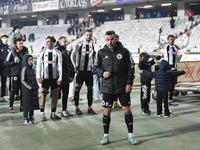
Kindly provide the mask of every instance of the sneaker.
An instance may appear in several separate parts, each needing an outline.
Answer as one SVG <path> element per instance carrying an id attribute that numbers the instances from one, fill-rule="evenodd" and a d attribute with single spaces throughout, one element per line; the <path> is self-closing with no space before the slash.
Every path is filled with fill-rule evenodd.
<path id="1" fill-rule="evenodd" d="M 128 139 L 129 143 L 130 143 L 134 145 L 138 144 L 137 143 L 137 142 L 134 136 L 132 134 Z"/>
<path id="2" fill-rule="evenodd" d="M 29 118 L 24 119 L 24 120 L 23 124 L 26 125 L 32 125 L 33 123 L 32 122 L 27 119 Z"/>
<path id="3" fill-rule="evenodd" d="M 35 119 L 34 117 L 33 117 L 29 119 L 29 122 L 32 122 L 34 124 L 38 124 L 38 123 Z"/>
<path id="4" fill-rule="evenodd" d="M 97 114 L 97 113 L 93 108 L 89 108 L 91 109 L 88 109 L 88 113 L 91 114 Z"/>
<path id="5" fill-rule="evenodd" d="M 178 104 L 173 102 L 172 100 L 169 100 L 169 105 L 177 106 Z"/>
<path id="6" fill-rule="evenodd" d="M 65 112 L 64 110 L 61 114 L 61 116 L 66 117 L 68 116 L 69 117 L 73 116 L 72 112 L 71 114 L 67 109 Z"/>
<path id="7" fill-rule="evenodd" d="M 154 114 L 148 109 L 146 112 L 148 113 L 148 115 Z"/>
<path id="8" fill-rule="evenodd" d="M 148 115 L 149 115 L 147 111 L 143 110 L 142 109 L 141 114 L 145 116 Z"/>
<path id="9" fill-rule="evenodd" d="M 82 115 L 83 114 L 81 110 L 79 109 L 81 108 L 77 108 L 76 111 L 77 116 L 78 115 Z"/>
<path id="10" fill-rule="evenodd" d="M 4 95 L 0 100 L 2 102 L 9 102 L 9 98 L 8 100 Z"/>
<path id="11" fill-rule="evenodd" d="M 117 102 L 118 103 L 114 103 L 114 106 L 113 104 L 114 108 L 122 108 L 122 106 Z"/>
<path id="12" fill-rule="evenodd" d="M 105 145 L 109 143 L 109 137 L 108 136 L 104 136 L 101 142 L 102 145 Z"/>
<path id="13" fill-rule="evenodd" d="M 162 117 L 161 113 L 160 115 L 157 115 L 157 117 Z"/>
<path id="14" fill-rule="evenodd" d="M 9 109 L 10 114 L 11 113 L 15 113 L 14 109 Z"/>
<path id="15" fill-rule="evenodd" d="M 46 116 L 45 118 L 45 114 L 41 114 L 40 117 L 41 121 L 47 121 Z"/>
<path id="16" fill-rule="evenodd" d="M 75 100 L 71 97 L 68 97 L 68 101 L 73 101 Z"/>
<path id="17" fill-rule="evenodd" d="M 61 117 L 60 117 L 55 113 L 51 113 L 50 118 L 53 119 L 61 119 Z"/>

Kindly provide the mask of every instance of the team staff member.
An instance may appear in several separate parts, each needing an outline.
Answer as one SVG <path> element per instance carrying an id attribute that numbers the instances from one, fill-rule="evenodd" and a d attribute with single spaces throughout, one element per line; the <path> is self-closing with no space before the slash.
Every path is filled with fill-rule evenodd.
<path id="1" fill-rule="evenodd" d="M 72 62 L 75 68 L 75 73 L 77 74 L 76 79 L 75 92 L 74 97 L 76 109 L 76 113 L 77 115 L 81 115 L 83 114 L 79 107 L 79 94 L 84 81 L 85 82 L 87 87 L 87 91 L 88 107 L 88 113 L 91 114 L 97 114 L 97 112 L 92 108 L 93 98 L 93 76 L 92 69 L 95 55 L 95 51 L 98 51 L 99 48 L 97 44 L 96 43 L 96 38 L 94 38 L 92 35 L 92 31 L 91 29 L 87 29 L 84 35 L 85 39 L 84 41 L 81 41 L 77 44 L 72 52 L 71 57 Z M 93 43 L 91 42 L 92 38 L 93 37 L 94 39 Z"/>
<path id="2" fill-rule="evenodd" d="M 61 84 L 59 93 L 60 93 L 62 89 L 63 96 L 62 94 L 62 110 L 63 108 L 61 115 L 64 117 L 69 116 L 73 116 L 67 109 L 68 96 L 69 90 L 69 83 L 73 81 L 74 74 L 74 68 L 71 62 L 70 55 L 70 53 L 67 49 L 66 51 L 67 42 L 67 38 L 63 36 L 61 36 L 58 41 L 56 45 L 56 49 L 57 49 L 61 52 L 63 60 L 62 65 L 63 72 L 62 75 L 62 82 Z"/>
<path id="3" fill-rule="evenodd" d="M 40 100 L 40 110 L 41 112 L 40 117 L 42 121 L 47 121 L 46 117 L 44 112 L 45 106 L 46 97 L 48 93 L 49 87 L 51 87 L 52 95 L 52 99 L 51 106 L 52 106 L 50 118 L 53 119 L 62 119 L 56 114 L 56 110 L 58 98 L 59 85 L 61 85 L 62 77 L 62 55 L 60 51 L 54 48 L 54 45 L 56 41 L 54 37 L 55 36 L 48 36 L 46 39 L 46 49 L 43 49 L 38 56 L 37 63 L 37 81 L 42 84 L 42 94 Z"/>
<path id="4" fill-rule="evenodd" d="M 168 61 L 169 63 L 170 68 L 169 69 L 173 71 L 177 71 L 177 56 L 178 50 L 180 50 L 186 47 L 187 47 L 189 41 L 189 37 L 190 37 L 191 32 L 189 29 L 186 33 L 187 37 L 185 41 L 182 45 L 178 45 L 174 44 L 175 38 L 173 35 L 170 35 L 167 37 L 168 43 L 161 43 L 160 40 L 160 34 L 161 34 L 163 30 L 162 27 L 159 29 L 159 33 L 157 41 L 158 45 L 164 50 L 164 59 Z M 173 96 L 174 88 L 177 83 L 177 77 L 172 77 L 171 80 L 171 85 L 169 101 L 169 105 L 177 106 L 178 104 L 173 102 Z"/>
<path id="5" fill-rule="evenodd" d="M 103 118 L 104 136 L 101 142 L 101 144 L 108 144 L 109 142 L 109 132 L 110 118 L 113 102 L 117 98 L 119 98 L 119 100 L 122 106 L 123 111 L 125 115 L 125 121 L 128 129 L 129 135 L 128 141 L 132 144 L 137 144 L 137 142 L 133 134 L 133 118 L 130 106 L 131 105 L 130 94 L 132 87 L 134 76 L 134 62 L 129 51 L 125 48 L 123 46 L 120 42 L 116 40 L 115 33 L 114 31 L 107 31 L 105 34 L 105 42 L 106 44 L 103 49 L 99 50 L 96 56 L 95 62 L 94 65 L 94 70 L 97 75 L 102 78 L 101 87 L 101 93 L 103 93 L 103 100 L 102 105 L 104 108 Z"/>
<path id="6" fill-rule="evenodd" d="M 11 78 L 11 86 L 10 99 L 10 103 L 9 112 L 11 113 L 15 113 L 14 108 L 13 110 L 14 97 L 16 93 L 19 89 L 21 89 L 21 72 L 22 68 L 24 67 L 23 58 L 24 55 L 27 54 L 28 50 L 24 45 L 23 47 L 23 43 L 22 39 L 17 39 L 15 42 L 15 48 L 14 48 L 16 56 L 14 58 L 12 51 L 9 52 L 7 57 L 5 61 L 5 66 L 10 68 L 9 69 Z M 21 100 L 20 107 L 20 111 L 22 111 L 22 102 Z M 20 101 L 22 96 L 21 94 L 21 90 L 20 91 Z"/>
<path id="7" fill-rule="evenodd" d="M 5 34 L 4 33 L 1 37 L 0 46 L 0 67 L 1 83 L 1 101 L 9 101 L 5 96 L 6 85 L 7 75 L 3 73 L 5 72 L 4 70 L 8 68 L 5 68 L 4 62 L 7 56 L 10 51 L 8 44 L 8 39 L 9 35 Z"/>

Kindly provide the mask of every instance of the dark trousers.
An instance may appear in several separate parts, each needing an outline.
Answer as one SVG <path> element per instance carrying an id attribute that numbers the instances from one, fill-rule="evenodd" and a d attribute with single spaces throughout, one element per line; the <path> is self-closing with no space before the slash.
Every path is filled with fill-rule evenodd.
<path id="1" fill-rule="evenodd" d="M 63 93 L 62 98 L 62 107 L 63 111 L 66 111 L 67 107 L 68 98 L 69 90 L 69 82 L 68 84 L 62 85 L 60 86 L 60 90 L 59 94 L 60 93 L 62 89 L 62 95 Z"/>
<path id="2" fill-rule="evenodd" d="M 1 97 L 5 96 L 6 88 L 6 83 L 7 77 L 6 77 L 2 75 L 1 78 Z"/>
<path id="3" fill-rule="evenodd" d="M 10 100 L 10 107 L 13 107 L 14 99 L 14 97 L 17 91 L 20 89 L 20 106 L 22 106 L 22 100 L 21 95 L 22 97 L 21 90 L 21 77 L 19 76 L 15 76 L 11 77 L 11 85 Z"/>
<path id="4" fill-rule="evenodd" d="M 141 98 L 140 96 L 141 100 L 141 109 L 148 110 L 149 109 L 150 97 L 151 85 L 151 81 L 147 81 L 149 82 L 141 82 Z"/>
<path id="5" fill-rule="evenodd" d="M 164 107 L 165 111 L 164 109 L 165 113 L 165 116 L 169 116 L 170 115 L 168 101 L 168 91 L 157 91 L 157 115 L 161 115 L 162 113 L 162 102 L 164 103 Z"/>

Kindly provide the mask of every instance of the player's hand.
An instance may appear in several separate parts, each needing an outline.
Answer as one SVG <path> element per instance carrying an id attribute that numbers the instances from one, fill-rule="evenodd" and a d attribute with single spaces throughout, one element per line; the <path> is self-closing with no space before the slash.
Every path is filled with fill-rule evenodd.
<path id="1" fill-rule="evenodd" d="M 96 44 L 97 44 L 97 40 L 96 37 L 93 37 L 93 43 Z"/>
<path id="2" fill-rule="evenodd" d="M 75 67 L 75 73 L 78 74 L 79 74 L 79 70 L 78 67 Z"/>
<path id="3" fill-rule="evenodd" d="M 159 34 L 161 34 L 163 30 L 163 28 L 162 26 L 159 30 Z"/>
<path id="4" fill-rule="evenodd" d="M 131 92 L 132 88 L 132 86 L 130 85 L 126 85 L 126 93 L 127 93 Z"/>
<path id="5" fill-rule="evenodd" d="M 70 83 L 73 82 L 73 78 L 74 80 L 73 76 L 70 81 Z"/>
<path id="6" fill-rule="evenodd" d="M 189 30 L 191 29 L 187 30 L 186 35 L 189 37 L 191 34 L 191 30 Z"/>
<path id="7" fill-rule="evenodd" d="M 18 63 L 19 59 L 17 56 L 14 58 L 14 62 L 17 63 Z"/>
<path id="8" fill-rule="evenodd" d="M 111 76 L 110 72 L 106 71 L 103 73 L 103 77 L 105 78 L 109 78 Z"/>
<path id="9" fill-rule="evenodd" d="M 144 72 L 142 71 L 144 70 L 140 70 L 140 73 Z"/>
<path id="10" fill-rule="evenodd" d="M 58 80 L 57 81 L 57 85 L 61 85 L 62 81 Z"/>
<path id="11" fill-rule="evenodd" d="M 41 78 L 37 78 L 37 82 L 41 84 L 42 83 L 42 79 Z"/>

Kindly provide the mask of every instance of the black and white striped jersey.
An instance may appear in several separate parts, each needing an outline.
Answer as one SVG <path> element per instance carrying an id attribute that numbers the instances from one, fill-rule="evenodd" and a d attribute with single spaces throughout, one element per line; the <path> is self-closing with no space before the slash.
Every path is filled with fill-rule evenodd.
<path id="1" fill-rule="evenodd" d="M 50 49 L 43 49 L 39 54 L 37 60 L 37 78 L 48 79 L 59 79 L 57 80 L 62 81 L 62 55 L 60 51 L 56 49 L 48 50 Z"/>

